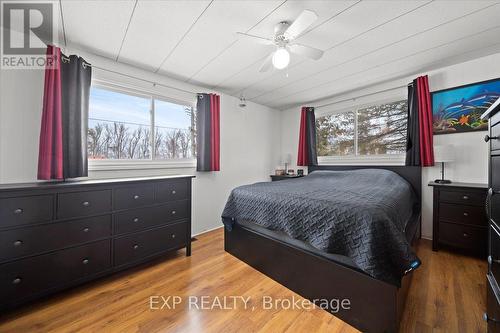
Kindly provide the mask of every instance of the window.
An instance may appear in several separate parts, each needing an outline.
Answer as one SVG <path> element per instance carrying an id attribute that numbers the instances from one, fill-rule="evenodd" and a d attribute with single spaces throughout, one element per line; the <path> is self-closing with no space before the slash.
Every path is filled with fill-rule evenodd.
<path id="1" fill-rule="evenodd" d="M 353 155 L 355 150 L 355 144 L 354 140 L 355 134 L 355 113 L 351 112 L 345 112 L 347 113 L 342 113 L 321 117 L 316 120 L 317 134 L 317 150 L 318 156 L 338 156 Z"/>
<path id="2" fill-rule="evenodd" d="M 92 160 L 147 160 L 156 159 L 160 160 L 191 159 L 195 157 L 195 125 L 194 108 L 188 105 L 178 104 L 150 95 L 143 95 L 121 91 L 99 86 L 92 86 L 90 94 L 89 109 L 88 150 L 88 157 Z"/>
<path id="3" fill-rule="evenodd" d="M 154 109 L 155 111 L 154 119 L 155 129 L 155 158 L 160 159 L 165 159 L 194 158 L 196 154 L 194 142 L 195 142 L 195 118 L 194 109 L 191 107 L 172 103 L 160 100 L 154 100 L 155 105 Z"/>
<path id="4" fill-rule="evenodd" d="M 317 137 L 317 146 L 318 156 L 357 156 L 380 155 L 397 155 L 405 153 L 406 145 L 407 101 L 405 100 L 398 101 L 365 107 L 351 111 L 318 117 L 316 121 Z"/>

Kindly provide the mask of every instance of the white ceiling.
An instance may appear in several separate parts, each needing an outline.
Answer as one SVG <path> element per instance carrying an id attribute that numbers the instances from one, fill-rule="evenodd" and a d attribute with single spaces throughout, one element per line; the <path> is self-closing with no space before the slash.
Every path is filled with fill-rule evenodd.
<path id="1" fill-rule="evenodd" d="M 310 102 L 376 83 L 413 74 L 500 51 L 500 6 L 498 1 L 395 1 L 259 0 L 193 0 L 189 1 L 159 0 L 60 0 L 66 44 L 96 54 L 185 81 L 238 96 L 243 94 L 248 100 L 282 109 L 295 104 Z M 284 20 L 292 20 L 304 9 L 314 10 L 320 18 L 298 41 L 325 50 L 323 58 L 317 61 L 305 59 L 293 55 L 289 69 L 264 73 L 258 72 L 261 62 L 274 48 L 238 39 L 235 32 L 242 31 L 266 37 L 272 36 L 274 24 Z"/>

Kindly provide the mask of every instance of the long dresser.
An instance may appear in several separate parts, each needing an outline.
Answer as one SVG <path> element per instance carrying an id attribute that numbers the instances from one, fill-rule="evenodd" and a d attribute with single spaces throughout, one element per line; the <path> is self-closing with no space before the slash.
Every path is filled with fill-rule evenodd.
<path id="1" fill-rule="evenodd" d="M 191 185 L 193 176 L 166 176 L 160 177 L 80 181 L 55 183 L 37 183 L 0 185 L 0 309 L 9 308 L 23 303 L 139 264 L 173 251 L 185 248 L 187 257 L 191 252 Z"/>
<path id="2" fill-rule="evenodd" d="M 488 321 L 488 332 L 493 333 L 500 332 L 500 290 L 499 286 L 500 278 L 500 112 L 500 107 L 493 106 L 481 117 L 489 120 L 489 133 L 485 136 L 485 140 L 489 145 L 489 188 L 486 202 L 487 208 L 489 235 L 488 266 L 486 300 L 487 308 L 483 318 Z"/>

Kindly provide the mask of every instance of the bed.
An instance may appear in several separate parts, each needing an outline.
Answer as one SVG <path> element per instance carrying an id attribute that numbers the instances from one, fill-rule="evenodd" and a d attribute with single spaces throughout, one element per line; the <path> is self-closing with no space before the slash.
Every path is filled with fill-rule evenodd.
<path id="1" fill-rule="evenodd" d="M 413 269 L 417 268 L 420 263 L 411 246 L 420 237 L 421 221 L 421 169 L 417 167 L 395 166 L 374 167 L 340 166 L 318 166 L 309 168 L 310 175 L 301 180 L 288 180 L 272 183 L 251 185 L 233 190 L 223 213 L 223 221 L 225 225 L 225 250 L 273 279 L 306 298 L 321 303 L 321 307 L 362 331 L 375 332 L 393 332 L 397 331 Z M 324 305 L 334 303 L 347 298 L 351 305 L 346 309 Z M 388 189 L 395 189 L 386 194 L 383 189 L 385 183 Z"/>

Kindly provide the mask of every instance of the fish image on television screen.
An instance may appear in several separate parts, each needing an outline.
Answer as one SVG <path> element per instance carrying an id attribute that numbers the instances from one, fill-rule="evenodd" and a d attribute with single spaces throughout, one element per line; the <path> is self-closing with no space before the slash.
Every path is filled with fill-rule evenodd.
<path id="1" fill-rule="evenodd" d="M 480 117 L 500 96 L 500 79 L 495 79 L 433 92 L 431 95 L 432 102 L 433 124 L 433 134 L 439 134 L 460 133 L 487 130 L 488 126 L 487 120 L 481 120 Z"/>

